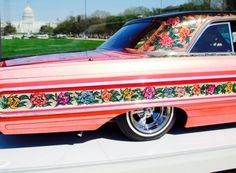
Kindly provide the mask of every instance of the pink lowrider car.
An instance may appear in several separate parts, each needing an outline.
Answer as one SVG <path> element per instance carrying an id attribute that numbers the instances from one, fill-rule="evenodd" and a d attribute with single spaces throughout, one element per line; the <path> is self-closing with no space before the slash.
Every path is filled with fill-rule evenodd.
<path id="1" fill-rule="evenodd" d="M 111 120 L 116 121 L 125 135 L 134 140 L 149 140 L 159 138 L 171 129 L 176 119 L 185 118 L 185 127 L 189 127 L 236 122 L 236 57 L 235 53 L 236 45 L 236 13 L 228 12 L 181 12 L 134 20 L 129 22 L 95 51 L 78 53 L 67 53 L 18 58 L 2 61 L 0 71 L 0 131 L 4 134 L 21 134 L 95 130 Z"/>

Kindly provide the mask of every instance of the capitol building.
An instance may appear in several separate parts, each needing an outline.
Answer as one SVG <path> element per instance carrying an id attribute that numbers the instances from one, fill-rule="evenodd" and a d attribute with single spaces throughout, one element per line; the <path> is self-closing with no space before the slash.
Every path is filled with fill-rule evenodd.
<path id="1" fill-rule="evenodd" d="M 16 28 L 17 32 L 17 33 L 26 34 L 31 34 L 38 33 L 40 30 L 41 26 L 46 25 L 50 26 L 54 28 L 58 25 L 57 24 L 53 22 L 40 21 L 36 21 L 35 18 L 33 10 L 30 6 L 31 5 L 27 4 L 23 12 L 22 19 L 22 21 L 11 21 L 10 23 Z"/>

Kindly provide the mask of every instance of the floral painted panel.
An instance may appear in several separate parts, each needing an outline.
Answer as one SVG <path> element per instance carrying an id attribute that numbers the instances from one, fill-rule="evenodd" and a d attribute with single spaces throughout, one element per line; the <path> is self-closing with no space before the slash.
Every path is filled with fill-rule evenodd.
<path id="1" fill-rule="evenodd" d="M 158 35 L 153 43 L 154 47 L 155 45 L 155 50 L 163 50 L 168 51 L 166 50 L 180 49 L 184 48 L 190 41 L 193 35 L 193 34 L 200 25 L 204 20 L 204 16 L 182 16 L 180 17 L 176 17 L 170 18 L 163 22 L 163 28 Z"/>
<path id="2" fill-rule="evenodd" d="M 136 101 L 154 100 L 171 99 L 179 98 L 204 97 L 210 97 L 214 95 L 219 95 L 236 94 L 236 82 L 226 82 L 228 83 L 197 84 L 180 86 L 176 86 L 158 87 L 152 86 L 136 88 L 109 89 L 103 90 L 74 91 L 65 92 L 47 93 L 33 93 L 5 95 L 0 95 L 0 108 L 4 110 L 31 109 L 42 109 L 46 108 L 67 107 L 75 107 L 83 105 L 87 105 L 117 103 Z"/>

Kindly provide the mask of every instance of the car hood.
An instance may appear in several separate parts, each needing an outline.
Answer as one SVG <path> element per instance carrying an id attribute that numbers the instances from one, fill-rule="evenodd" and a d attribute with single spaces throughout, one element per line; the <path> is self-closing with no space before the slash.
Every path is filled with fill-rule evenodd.
<path id="1" fill-rule="evenodd" d="M 11 60 L 6 60 L 3 64 L 2 66 L 11 66 L 26 65 L 42 63 L 56 62 L 63 61 L 90 61 L 109 60 L 119 59 L 130 58 L 128 59 L 135 58 L 140 58 L 145 57 L 148 55 L 140 54 L 132 54 L 127 52 L 111 50 L 92 50 L 94 51 L 80 52 L 60 53 L 44 55 L 31 56 L 27 57 L 16 58 Z"/>

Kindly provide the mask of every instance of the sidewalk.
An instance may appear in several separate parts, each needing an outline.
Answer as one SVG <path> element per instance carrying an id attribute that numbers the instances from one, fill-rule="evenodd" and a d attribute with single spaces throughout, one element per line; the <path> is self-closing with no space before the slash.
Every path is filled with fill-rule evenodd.
<path id="1" fill-rule="evenodd" d="M 205 127 L 190 129 L 176 129 L 159 140 L 144 142 L 135 142 L 127 141 L 115 125 L 109 125 L 97 131 L 90 132 L 86 132 L 83 138 L 78 138 L 75 133 L 62 133 L 54 134 L 32 135 L 6 136 L 0 134 L 0 172 L 5 173 L 12 172 L 16 173 L 20 172 L 25 173 L 64 173 L 85 172 L 117 173 L 146 172 L 150 173 L 163 172 L 194 172 L 198 173 L 203 172 L 211 172 L 229 169 L 236 168 L 236 124 L 231 124 L 211 127 Z"/>

